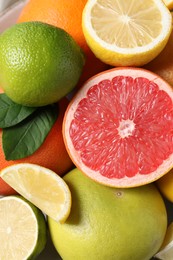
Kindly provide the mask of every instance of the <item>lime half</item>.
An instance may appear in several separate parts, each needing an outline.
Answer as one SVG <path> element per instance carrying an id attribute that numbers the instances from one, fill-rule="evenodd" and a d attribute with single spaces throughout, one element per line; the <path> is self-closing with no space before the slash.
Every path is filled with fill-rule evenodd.
<path id="1" fill-rule="evenodd" d="M 20 196 L 8 196 L 0 198 L 0 249 L 0 259 L 20 260 L 27 259 L 34 259 L 44 249 L 46 242 L 46 222 L 44 216 L 41 211 L 29 202 Z"/>
<path id="2" fill-rule="evenodd" d="M 55 220 L 61 222 L 65 222 L 68 217 L 70 213 L 72 200 L 71 197 L 71 193 L 69 188 L 65 181 L 58 175 L 54 172 L 48 169 L 49 168 L 42 167 L 38 165 L 29 163 L 20 163 L 13 165 L 9 166 L 0 171 L 1 178 L 9 185 L 15 190 L 23 197 L 29 201 L 37 207 L 43 212 Z"/>

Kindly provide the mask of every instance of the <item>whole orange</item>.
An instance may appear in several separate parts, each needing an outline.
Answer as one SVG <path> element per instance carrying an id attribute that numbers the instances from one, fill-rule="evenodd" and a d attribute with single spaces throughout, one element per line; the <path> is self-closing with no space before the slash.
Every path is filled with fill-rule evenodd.
<path id="1" fill-rule="evenodd" d="M 79 86 L 90 77 L 106 69 L 107 65 L 98 60 L 87 45 L 82 29 L 82 15 L 83 9 L 87 1 L 88 0 L 43 0 L 30 0 L 24 7 L 21 12 L 18 18 L 18 23 L 29 21 L 40 21 L 59 27 L 63 29 L 71 35 L 83 50 L 86 56 L 86 62 L 81 79 L 77 85 Z"/>
<path id="2" fill-rule="evenodd" d="M 66 99 L 62 99 L 59 103 L 59 112 L 58 117 L 56 121 L 51 129 L 44 142 L 37 151 L 36 151 L 31 155 L 25 158 L 19 160 L 9 161 L 6 160 L 4 154 L 2 146 L 2 129 L 0 129 L 0 170 L 8 166 L 13 164 L 22 162 L 33 163 L 43 166 L 50 169 L 54 171 L 59 175 L 62 175 L 71 169 L 73 165 L 71 160 L 68 155 L 67 151 L 66 151 L 62 135 L 62 122 L 64 114 L 65 111 L 68 104 L 68 100 Z M 15 193 L 14 190 L 10 187 L 0 178 L 0 195 L 7 195 Z"/>

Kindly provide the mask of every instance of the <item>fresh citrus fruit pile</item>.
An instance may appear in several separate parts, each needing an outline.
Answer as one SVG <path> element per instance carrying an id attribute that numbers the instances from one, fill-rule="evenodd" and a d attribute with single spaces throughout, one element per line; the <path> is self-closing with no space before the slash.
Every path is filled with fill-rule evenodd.
<path id="1" fill-rule="evenodd" d="M 30 21 L 39 21 L 47 23 L 63 29 L 70 34 L 82 49 L 85 53 L 86 61 L 81 77 L 77 86 L 80 87 L 82 83 L 95 74 L 104 70 L 107 68 L 107 65 L 96 58 L 96 57 L 90 49 L 86 42 L 82 29 L 82 15 L 83 9 L 88 0 L 56 0 L 29 0 L 21 12 L 18 19 L 18 23 Z"/>
<path id="2" fill-rule="evenodd" d="M 0 41 L 0 62 L 1 72 L 0 83 L 6 94 L 15 102 L 27 106 L 44 106 L 58 101 L 72 90 L 76 85 L 80 77 L 84 63 L 84 57 L 83 53 L 72 37 L 63 30 L 54 26 L 39 22 L 25 22 L 27 23 L 16 24 L 1 34 Z"/>
<path id="3" fill-rule="evenodd" d="M 4 195 L 0 200 L 0 242 L 1 247 L 0 259 L 22 259 L 21 252 L 25 259 L 37 257 L 45 247 L 47 230 L 57 252 L 64 259 L 99 259 L 148 260 L 155 257 L 165 260 L 172 256 L 172 226 L 169 221 L 166 198 L 172 202 L 173 134 L 173 93 L 171 73 L 172 69 L 168 62 L 171 56 L 172 46 L 172 1 L 150 0 L 143 1 L 135 0 L 71 0 L 28 0 L 15 25 L 8 29 L 0 35 L 0 88 L 0 122 L 0 195 Z M 25 250 L 17 250 L 22 242 Z M 19 195 L 5 196 L 16 192 Z M 15 236 L 19 237 L 19 241 L 15 241 Z"/>

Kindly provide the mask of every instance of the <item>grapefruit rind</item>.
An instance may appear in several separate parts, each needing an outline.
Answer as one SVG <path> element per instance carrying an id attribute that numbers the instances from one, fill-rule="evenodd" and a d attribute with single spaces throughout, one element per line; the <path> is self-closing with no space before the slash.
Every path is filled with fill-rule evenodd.
<path id="1" fill-rule="evenodd" d="M 79 103 L 79 101 L 87 96 L 88 89 L 92 86 L 97 84 L 101 81 L 107 79 L 111 80 L 113 77 L 121 75 L 122 76 L 129 76 L 134 78 L 139 77 L 145 77 L 158 85 L 160 90 L 164 90 L 170 97 L 173 101 L 173 91 L 169 84 L 168 84 L 162 79 L 157 75 L 151 72 L 144 69 L 136 68 L 124 67 L 120 67 L 122 68 L 117 68 L 108 70 L 104 72 L 98 74 L 91 78 L 85 83 L 81 89 L 74 97 L 70 103 L 66 111 L 63 123 L 63 135 L 66 148 L 73 162 L 76 166 L 79 169 L 86 175 L 95 181 L 108 186 L 125 188 L 132 187 L 140 186 L 155 181 L 164 175 L 173 168 L 173 153 L 165 160 L 163 162 L 156 170 L 148 174 L 142 175 L 138 173 L 131 178 L 126 176 L 123 178 L 117 179 L 119 178 L 108 178 L 102 175 L 101 175 L 99 171 L 95 171 L 85 165 L 82 161 L 79 152 L 75 149 L 69 133 L 70 125 L 73 119 L 74 115 Z"/>

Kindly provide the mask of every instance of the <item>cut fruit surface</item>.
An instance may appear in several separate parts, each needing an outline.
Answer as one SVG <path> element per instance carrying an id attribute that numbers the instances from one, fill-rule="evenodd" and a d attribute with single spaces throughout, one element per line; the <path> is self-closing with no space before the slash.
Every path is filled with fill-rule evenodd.
<path id="1" fill-rule="evenodd" d="M 89 0 L 85 6 L 83 11 L 82 24 L 84 35 L 89 46 L 96 56 L 105 63 L 115 66 L 141 66 L 147 63 L 156 57 L 164 48 L 169 38 L 172 28 L 171 24 L 172 18 L 169 10 L 161 0 L 147 0 L 143 1 L 135 0 Z"/>
<path id="2" fill-rule="evenodd" d="M 44 249 L 46 242 L 47 233 L 46 232 L 46 224 L 44 216 L 36 207 L 19 196 L 8 196 L 6 197 L 0 198 L 0 248 L 1 246 L 0 255 L 0 259 L 20 260 L 27 259 L 33 259 Z"/>
<path id="3" fill-rule="evenodd" d="M 67 185 L 63 179 L 55 173 L 48 169 L 34 164 L 26 163 L 21 163 L 9 166 L 0 171 L 1 178 L 15 190 L 25 198 L 31 202 L 46 214 L 52 218 L 57 221 L 64 222 L 68 216 L 70 212 L 71 206 L 71 194 L 69 189 Z"/>
<path id="4" fill-rule="evenodd" d="M 74 163 L 80 170 L 93 179 L 103 184 L 118 187 L 131 187 L 146 184 L 158 179 L 173 167 L 173 92 L 170 86 L 157 75 L 143 69 L 130 68 L 116 68 L 101 73 L 88 80 L 72 100 L 67 108 L 63 123 L 63 135 L 67 150 Z"/>

